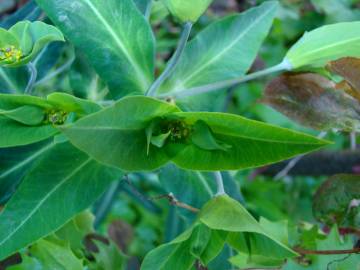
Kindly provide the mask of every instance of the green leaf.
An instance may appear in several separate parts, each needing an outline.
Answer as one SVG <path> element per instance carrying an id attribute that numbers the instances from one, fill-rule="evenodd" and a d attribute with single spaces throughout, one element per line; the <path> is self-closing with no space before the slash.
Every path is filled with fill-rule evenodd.
<path id="1" fill-rule="evenodd" d="M 93 102 L 83 99 L 81 99 L 65 93 L 61 93 L 57 92 L 58 93 L 53 93 L 47 96 L 47 101 L 55 107 L 60 108 L 68 112 L 74 112 L 80 117 L 93 113 L 94 113 L 101 110 L 102 108 L 101 106 Z"/>
<path id="2" fill-rule="evenodd" d="M 155 269 L 164 270 L 170 269 L 185 270 L 190 270 L 195 262 L 196 258 L 190 254 L 191 245 L 191 241 L 189 241 L 192 235 L 194 227 L 200 224 L 196 224 L 190 228 L 175 239 L 167 244 L 162 245 L 149 252 L 146 256 L 141 266 L 141 270 L 151 270 Z"/>
<path id="3" fill-rule="evenodd" d="M 153 170 L 165 164 L 169 159 L 164 149 L 151 145 L 150 144 L 149 155 L 147 153 L 147 138 L 145 130 L 154 119 L 160 117 L 169 113 L 179 111 L 179 109 L 171 104 L 154 99 L 138 96 L 123 98 L 114 105 L 94 114 L 88 116 L 71 125 L 61 127 L 61 129 L 74 145 L 99 161 L 108 164 L 130 171 Z"/>
<path id="4" fill-rule="evenodd" d="M 64 93 L 53 93 L 48 96 L 47 99 L 25 95 L 18 95 L 0 94 L 0 122 L 2 129 L 0 136 L 0 148 L 17 146 L 31 144 L 51 137 L 58 133 L 57 125 L 63 124 L 66 120 L 71 118 L 71 113 L 75 113 L 75 120 L 83 116 L 100 110 L 102 107 L 90 101 L 80 99 Z"/>
<path id="5" fill-rule="evenodd" d="M 238 253 L 237 255 L 229 259 L 230 262 L 237 267 L 241 269 L 261 269 L 274 269 L 275 267 L 279 267 L 283 265 L 284 264 L 284 260 L 268 257 L 257 255 L 251 255 L 244 253 Z"/>
<path id="6" fill-rule="evenodd" d="M 197 146 L 202 149 L 207 150 L 217 150 L 228 151 L 226 150 L 232 146 L 227 145 L 221 145 L 221 143 L 216 140 L 213 135 L 211 130 L 204 121 L 199 121 L 195 123 L 193 133 L 191 137 L 192 142 Z"/>
<path id="7" fill-rule="evenodd" d="M 38 5 L 42 8 L 54 23 L 60 28 L 67 38 L 87 56 L 91 64 L 99 74 L 109 85 L 114 98 L 118 98 L 127 94 L 136 92 L 138 93 L 145 92 L 148 88 L 153 79 L 155 54 L 154 49 L 154 39 L 151 28 L 132 0 L 110 0 L 105 2 L 96 0 L 80 0 L 75 2 L 71 0 L 60 1 L 54 0 L 37 0 Z"/>
<path id="8" fill-rule="evenodd" d="M 189 240 L 184 242 L 174 244 L 172 243 L 163 245 L 155 249 L 148 253 L 143 262 L 141 266 L 141 270 L 155 270 L 153 269 L 162 270 L 174 269 L 181 270 L 190 270 L 194 264 L 196 260 L 196 258 L 189 254 L 190 244 Z"/>
<path id="9" fill-rule="evenodd" d="M 17 186 L 36 160 L 43 154 L 50 149 L 56 144 L 51 140 L 49 140 L 21 147 L 7 148 L 0 149 L 0 157 L 1 155 L 0 164 L 0 204 L 7 200 L 15 190 Z"/>
<path id="10" fill-rule="evenodd" d="M 31 246 L 30 251 L 33 256 L 38 259 L 44 269 L 52 269 L 75 270 L 83 270 L 83 263 L 80 259 L 75 256 L 67 242 L 51 237 L 53 238 L 41 239 Z"/>
<path id="11" fill-rule="evenodd" d="M 327 144 L 327 142 L 311 136 L 243 118 L 235 115 L 219 113 L 193 113 L 179 112 L 178 108 L 168 103 L 145 97 L 134 96 L 122 99 L 114 105 L 99 112 L 88 116 L 70 125 L 59 127 L 74 145 L 100 162 L 118 167 L 124 170 L 130 171 L 153 170 L 162 166 L 171 160 L 180 167 L 193 170 L 232 170 L 260 166 L 283 160 L 301 154 L 315 150 Z M 205 150 L 191 143 L 192 129 L 199 120 L 205 122 L 210 128 L 215 139 L 229 146 L 226 151 L 220 150 Z M 149 135 L 148 128 L 152 122 L 159 119 L 157 129 L 162 134 L 172 131 L 163 148 L 149 144 Z"/>
<path id="12" fill-rule="evenodd" d="M 248 235 L 254 239 L 249 242 L 254 244 L 258 244 L 258 248 L 266 250 L 267 246 L 272 248 L 272 256 L 279 258 L 293 257 L 297 255 L 297 254 L 272 235 L 267 232 L 260 223 L 257 222 L 246 210 L 241 204 L 226 195 L 216 197 L 207 203 L 202 209 L 199 215 L 199 221 L 214 230 L 222 230 L 237 233 L 245 233 L 243 232 L 252 233 Z M 238 237 L 241 235 L 234 235 Z"/>
<path id="13" fill-rule="evenodd" d="M 235 170 L 265 165 L 287 159 L 297 155 L 315 150 L 324 146 L 327 142 L 305 134 L 263 123 L 247 119 L 236 115 L 220 113 L 181 112 L 172 114 L 173 116 L 183 120 L 188 126 L 192 126 L 199 121 L 204 121 L 211 128 L 214 138 L 231 147 L 224 151 L 214 150 L 210 151 L 202 149 L 193 144 L 183 144 L 183 148 L 171 159 L 175 164 L 184 169 L 213 171 L 214 170 Z M 174 147 L 169 144 L 169 148 Z"/>
<path id="14" fill-rule="evenodd" d="M 88 207 L 106 190 L 113 180 L 118 179 L 122 174 L 117 170 L 102 166 L 83 153 L 78 150 L 68 143 L 59 143 L 42 157 L 26 176 L 17 191 L 6 205 L 4 209 L 0 214 L 0 260 L 5 258 L 20 249 L 32 243 L 56 230 L 71 219 L 75 215 Z M 46 216 L 46 222 L 43 221 Z"/>
<path id="15" fill-rule="evenodd" d="M 176 91 L 229 79 L 236 78 L 245 74 L 253 62 L 263 41 L 267 34 L 271 26 L 277 10 L 278 6 L 277 2 L 271 1 L 268 1 L 260 6 L 249 10 L 239 15 L 233 15 L 212 24 L 199 34 L 187 45 L 181 60 L 172 76 L 168 82 L 164 84 L 163 91 Z M 181 1 L 182 5 L 184 1 Z"/>
<path id="16" fill-rule="evenodd" d="M 15 121 L 4 116 L 0 116 L 0 124 L 1 128 L 0 137 L 0 148 L 9 147 L 20 146 L 30 144 L 44 140 L 53 136 L 59 132 L 56 128 L 51 125 L 32 126 L 28 126 Z"/>
<path id="17" fill-rule="evenodd" d="M 1 39 L 6 38 L 0 44 L 0 65 L 3 65 L 7 67 L 16 67 L 24 65 L 28 63 L 35 58 L 36 55 L 48 44 L 55 41 L 65 41 L 61 32 L 55 27 L 39 21 L 34 22 L 26 21 L 21 21 L 10 28 L 6 34 L 4 29 L 1 29 L 0 33 Z M 9 40 L 10 34 L 14 39 Z M 4 53 L 6 52 L 10 53 L 7 55 Z"/>
<path id="18" fill-rule="evenodd" d="M 307 66 L 318 67 L 324 67 L 328 62 L 345 57 L 360 57 L 360 21 L 353 22 L 344 22 L 321 27 L 307 33 L 289 50 L 285 58 L 291 65 L 292 69 L 296 69 Z"/>
<path id="19" fill-rule="evenodd" d="M 326 180 L 319 188 L 314 196 L 313 205 L 313 213 L 316 219 L 323 223 L 330 225 L 337 224 L 340 226 L 352 226 L 356 227 L 356 216 L 360 211 L 360 207 L 350 207 L 352 200 L 360 200 L 360 176 L 356 175 L 338 174 L 340 175 L 335 175 Z"/>
<path id="20" fill-rule="evenodd" d="M 202 224 L 199 224 L 198 226 L 194 228 L 190 241 L 191 241 L 190 253 L 196 258 L 200 259 L 205 250 L 209 243 L 212 234 L 210 229 L 206 226 Z"/>
<path id="21" fill-rule="evenodd" d="M 99 252 L 92 253 L 96 261 L 96 265 L 95 263 L 93 268 L 90 263 L 90 265 L 89 269 L 94 270 L 105 270 L 109 269 L 124 270 L 126 269 L 126 260 L 127 258 L 112 241 L 108 245 L 99 241 L 94 240 L 95 243 L 99 251 Z"/>
<path id="22" fill-rule="evenodd" d="M 29 105 L 25 105 L 17 108 L 13 110 L 6 111 L 0 110 L 0 116 L 4 116 L 9 118 L 15 121 L 25 125 L 33 126 L 41 124 L 44 120 L 45 118 L 45 114 L 44 110 L 38 107 L 33 106 Z"/>
<path id="23" fill-rule="evenodd" d="M 79 254 L 84 247 L 83 241 L 85 236 L 90 233 L 94 231 L 93 225 L 95 218 L 93 214 L 89 211 L 85 211 L 77 215 L 66 224 L 53 234 L 57 237 L 68 242 L 73 251 Z"/>

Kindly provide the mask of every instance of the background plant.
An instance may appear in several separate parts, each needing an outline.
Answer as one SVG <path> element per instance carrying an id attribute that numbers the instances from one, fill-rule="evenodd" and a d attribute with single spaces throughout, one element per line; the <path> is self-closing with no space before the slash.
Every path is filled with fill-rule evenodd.
<path id="1" fill-rule="evenodd" d="M 39 1 L 29 2 L 11 14 L 14 1 L 4 1 L 0 35 L 0 123 L 0 202 L 4 207 L 0 214 L 0 251 L 1 267 L 11 269 L 140 269 L 169 269 L 237 269 L 262 268 L 285 269 L 353 269 L 358 267 L 359 205 L 359 180 L 357 176 L 357 152 L 342 152 L 350 144 L 356 149 L 356 132 L 359 127 L 359 116 L 360 27 L 358 1 L 301 1 L 294 3 L 287 1 L 227 1 L 215 2 L 201 18 L 211 2 L 199 0 L 188 4 L 178 0 L 155 1 L 98 1 L 94 0 L 68 1 Z M 333 151 L 303 155 L 325 146 Z M 269 165 L 296 156 L 292 161 Z M 263 77 L 280 75 L 272 80 Z"/>

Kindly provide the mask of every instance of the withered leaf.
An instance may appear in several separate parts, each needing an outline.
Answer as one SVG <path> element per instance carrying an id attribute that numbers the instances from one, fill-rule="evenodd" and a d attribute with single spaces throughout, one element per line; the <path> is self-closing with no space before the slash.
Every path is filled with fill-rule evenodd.
<path id="1" fill-rule="evenodd" d="M 344 91 L 337 90 L 334 82 L 318 74 L 312 73 L 286 73 L 272 80 L 265 90 L 265 95 L 261 101 L 277 110 L 296 122 L 311 128 L 323 131 L 333 129 L 348 131 L 356 131 L 360 130 L 360 102 Z"/>
<path id="2" fill-rule="evenodd" d="M 360 58 L 347 57 L 346 58 L 342 58 L 334 61 L 332 61 L 327 65 L 327 69 L 331 72 L 339 75 L 344 78 L 344 79 L 349 85 L 353 90 L 356 93 L 349 93 L 359 100 L 360 100 Z"/>

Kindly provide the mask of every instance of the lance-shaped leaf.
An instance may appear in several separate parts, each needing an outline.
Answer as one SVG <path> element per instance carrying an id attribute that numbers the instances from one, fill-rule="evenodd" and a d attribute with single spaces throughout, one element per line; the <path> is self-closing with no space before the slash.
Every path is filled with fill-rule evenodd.
<path id="1" fill-rule="evenodd" d="M 35 58 L 35 57 L 48 43 L 56 41 L 64 41 L 64 38 L 61 32 L 55 27 L 39 21 L 34 22 L 26 21 L 21 21 L 10 28 L 8 31 L 0 28 L 0 35 L 1 39 L 0 46 L 0 66 L 11 67 L 17 67 L 28 63 Z"/>
<path id="2" fill-rule="evenodd" d="M 320 75 L 311 73 L 295 73 L 293 74 L 284 74 L 273 80 L 267 87 L 265 91 L 265 95 L 262 101 L 284 114 L 293 120 L 305 126 L 320 130 L 338 129 L 348 131 L 359 130 L 360 126 L 360 102 L 341 90 L 337 90 L 335 83 Z"/>
<path id="3" fill-rule="evenodd" d="M 59 143 L 42 157 L 26 176 L 14 195 L 6 205 L 4 210 L 0 213 L 0 260 L 10 255 L 20 249 L 53 232 L 59 228 L 77 214 L 88 207 L 106 190 L 113 180 L 118 179 L 122 173 L 115 169 L 104 167 L 68 143 Z M 43 221 L 46 216 L 46 222 Z"/>
<path id="4" fill-rule="evenodd" d="M 128 171 L 145 170 L 153 170 L 162 166 L 171 161 L 180 167 L 193 170 L 228 170 L 255 167 L 286 159 L 297 155 L 315 150 L 327 144 L 327 142 L 308 135 L 250 120 L 235 115 L 219 113 L 195 113 L 179 112 L 178 108 L 168 103 L 145 97 L 135 97 L 123 98 L 113 106 L 86 117 L 73 124 L 59 127 L 74 145 L 99 161 Z M 148 127 L 155 122 L 159 123 L 155 130 L 161 134 L 171 133 L 162 143 L 155 146 L 149 140 Z M 192 136 L 198 137 L 195 127 L 198 122 L 206 123 L 206 134 L 201 136 L 207 138 L 206 145 L 192 142 Z M 221 142 L 224 147 L 214 147 L 214 142 Z M 154 136 L 159 135 L 155 132 L 151 132 Z M 213 140 L 209 142 L 208 134 Z"/>
<path id="5" fill-rule="evenodd" d="M 219 170 L 234 170 L 260 166 L 276 162 L 293 157 L 299 154 L 313 151 L 322 147 L 328 143 L 315 137 L 256 121 L 250 120 L 236 115 L 221 113 L 193 112 L 182 112 L 180 113 L 174 113 L 172 117 L 177 117 L 186 123 L 190 127 L 199 121 L 205 122 L 211 130 L 215 139 L 225 145 L 226 150 L 208 150 L 196 144 L 188 143 L 181 144 L 184 147 L 173 156 L 172 161 L 178 166 L 185 169 L 210 171 Z M 175 147 L 169 143 L 168 147 L 170 153 Z M 177 149 L 180 146 L 176 145 Z"/>
<path id="6" fill-rule="evenodd" d="M 292 69 L 295 69 L 307 66 L 318 67 L 323 67 L 330 61 L 345 57 L 360 57 L 360 21 L 353 22 L 346 22 L 323 26 L 307 33 L 296 43 L 292 47 L 288 52 L 285 58 L 291 65 Z"/>
<path id="7" fill-rule="evenodd" d="M 244 75 L 250 67 L 254 60 L 262 43 L 270 28 L 277 11 L 278 3 L 274 1 L 265 1 L 267 2 L 258 7 L 249 10 L 239 15 L 233 15 L 218 21 L 212 24 L 199 34 L 187 45 L 180 62 L 170 80 L 164 84 L 163 91 L 175 91 L 238 77 Z"/>
<path id="8" fill-rule="evenodd" d="M 70 0 L 38 0 L 36 1 L 55 24 L 60 28 L 67 38 L 87 56 L 90 62 L 102 79 L 108 83 L 115 99 L 130 92 L 145 92 L 153 79 L 154 61 L 154 39 L 151 28 L 147 21 L 138 9 L 132 0 L 110 0 L 106 1 L 94 0 L 80 0 L 76 1 Z"/>
<path id="9" fill-rule="evenodd" d="M 316 218 L 323 223 L 331 225 L 336 224 L 344 226 L 356 226 L 354 221 L 356 216 L 359 212 L 359 206 L 355 205 L 351 205 L 352 201 L 360 200 L 360 176 L 354 175 L 338 174 L 340 175 L 334 175 L 323 183 L 315 194 L 313 204 L 313 213 Z"/>

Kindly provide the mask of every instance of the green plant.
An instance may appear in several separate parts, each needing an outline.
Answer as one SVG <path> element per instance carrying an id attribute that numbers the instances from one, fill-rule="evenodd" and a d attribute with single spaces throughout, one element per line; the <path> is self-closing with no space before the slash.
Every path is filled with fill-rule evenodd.
<path id="1" fill-rule="evenodd" d="M 357 79 L 335 71 L 336 60 L 353 59 L 356 64 L 360 55 L 360 21 L 346 22 L 323 26 L 306 34 L 291 47 L 280 63 L 267 69 L 247 74 L 276 16 L 280 4 L 275 1 L 268 1 L 244 12 L 216 20 L 188 42 L 194 24 L 209 5 L 211 1 L 155 1 L 153 7 L 166 12 L 165 7 L 184 24 L 177 49 L 163 68 L 163 73 L 155 79 L 155 56 L 156 40 L 149 19 L 152 1 L 112 0 L 105 1 L 91 0 L 35 0 L 55 26 L 39 22 L 20 21 L 8 30 L 0 29 L 0 66 L 12 93 L 0 93 L 0 143 L 1 153 L 0 183 L 6 188 L 0 191 L 1 198 L 7 203 L 0 213 L 0 261 L 17 252 L 22 252 L 23 264 L 9 269 L 36 269 L 34 265 L 44 265 L 48 269 L 125 269 L 127 257 L 109 240 L 97 241 L 97 252 L 83 246 L 82 239 L 93 232 L 91 214 L 79 214 L 88 208 L 117 181 L 137 173 L 158 174 L 165 188 L 176 174 L 182 179 L 196 179 L 215 178 L 216 194 L 199 195 L 204 202 L 201 209 L 197 209 L 184 199 L 184 207 L 198 214 L 182 234 L 168 243 L 157 247 L 145 256 L 141 270 L 168 269 L 186 270 L 208 265 L 220 254 L 230 247 L 233 253 L 229 262 L 238 267 L 252 266 L 281 267 L 286 261 L 304 254 L 302 250 L 293 249 L 288 237 L 288 225 L 261 218 L 256 219 L 224 188 L 225 171 L 247 169 L 268 165 L 317 150 L 330 144 L 330 142 L 305 133 L 249 119 L 231 113 L 194 111 L 189 104 L 201 102 L 201 93 L 208 104 L 214 100 L 208 93 L 221 93 L 230 87 L 274 73 L 289 72 L 271 82 L 265 92 L 263 101 L 301 124 L 322 130 L 336 129 L 348 131 L 359 131 Z M 77 89 L 69 93 L 57 92 L 39 84 L 38 57 L 51 46 L 65 41 L 63 35 L 78 51 L 69 82 Z M 26 65 L 30 74 L 25 88 L 19 91 L 6 74 Z M 346 61 L 339 64 L 342 69 L 357 70 Z M 320 199 L 314 206 L 319 213 L 325 208 Z M 178 198 L 168 194 L 171 202 L 179 206 Z M 337 81 L 338 74 L 345 79 L 346 87 Z M 62 75 L 57 73 L 48 76 L 47 81 Z M 71 57 L 65 68 L 73 63 L 75 57 Z M 162 177 L 171 171 L 168 181 Z M 358 198 L 358 193 L 354 192 L 350 199 Z M 350 202 L 348 197 L 340 212 Z M 91 67 L 83 65 L 88 60 Z M 334 230 L 332 238 L 338 237 Z M 329 99 L 320 99 L 323 94 Z M 314 231 L 316 237 L 322 234 Z"/>

